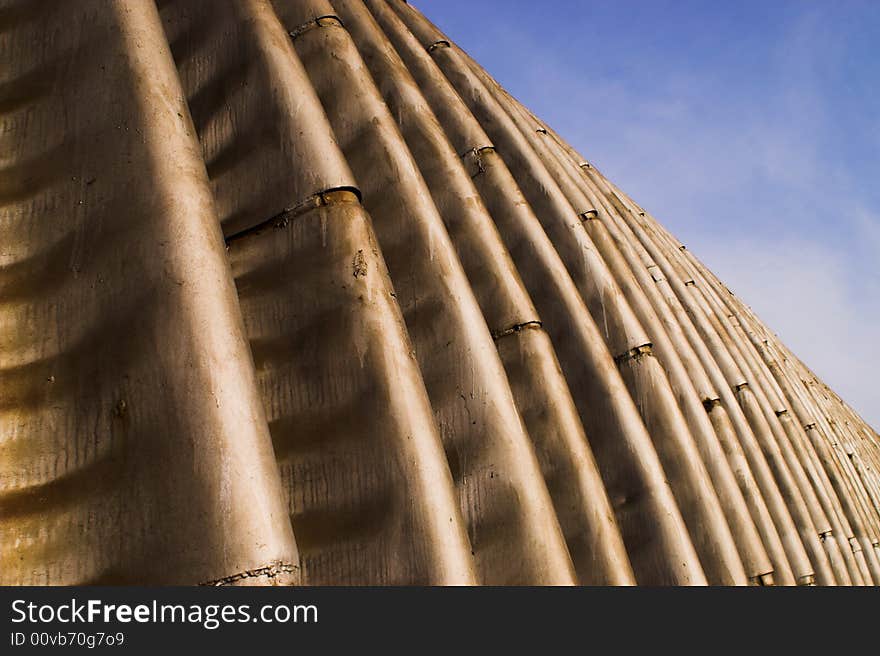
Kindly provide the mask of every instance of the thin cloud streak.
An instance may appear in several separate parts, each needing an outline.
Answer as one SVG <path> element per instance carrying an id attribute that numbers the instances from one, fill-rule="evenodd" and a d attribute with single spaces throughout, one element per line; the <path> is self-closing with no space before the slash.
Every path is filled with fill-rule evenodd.
<path id="1" fill-rule="evenodd" d="M 878 65 L 875 31 L 880 27 L 880 5 L 855 1 L 836 5 L 803 2 L 747 3 L 735 7 L 666 2 L 576 3 L 558 0 L 541 4 L 542 21 L 534 20 L 534 5 L 516 2 L 471 4 L 423 0 L 417 5 L 515 95 L 669 228 L 753 308 L 795 353 L 876 428 L 880 428 L 880 351 L 876 345 L 880 318 L 880 153 L 878 148 L 880 97 L 874 77 Z"/>

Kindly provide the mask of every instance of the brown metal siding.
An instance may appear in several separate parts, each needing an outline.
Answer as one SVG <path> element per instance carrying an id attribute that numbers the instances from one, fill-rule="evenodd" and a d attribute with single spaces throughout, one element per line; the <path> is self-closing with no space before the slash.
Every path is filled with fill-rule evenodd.
<path id="1" fill-rule="evenodd" d="M 422 15 L 402 0 L 163 0 L 159 2 L 7 0 L 0 5 L 0 407 L 0 584 L 152 583 L 285 584 L 872 584 L 880 582 L 880 437 L 820 381 L 674 237 L 510 95 Z"/>

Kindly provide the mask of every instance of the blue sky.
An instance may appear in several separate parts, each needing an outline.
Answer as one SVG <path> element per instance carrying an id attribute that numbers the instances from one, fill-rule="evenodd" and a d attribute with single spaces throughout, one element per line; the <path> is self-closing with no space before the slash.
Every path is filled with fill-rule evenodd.
<path id="1" fill-rule="evenodd" d="M 762 318 L 800 358 L 878 430 L 880 426 L 880 296 L 880 1 L 742 0 L 735 2 L 680 0 L 411 0 L 419 8 L 511 92 L 671 230 Z"/>

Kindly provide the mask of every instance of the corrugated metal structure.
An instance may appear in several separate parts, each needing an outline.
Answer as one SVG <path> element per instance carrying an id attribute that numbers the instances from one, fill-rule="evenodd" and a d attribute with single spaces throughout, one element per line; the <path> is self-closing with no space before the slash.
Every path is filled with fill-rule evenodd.
<path id="1" fill-rule="evenodd" d="M 517 101 L 413 8 L 399 0 L 81 0 L 2 0 L 0 15 L 0 584 L 787 584 L 872 584 L 880 582 L 880 439 L 675 238 Z"/>

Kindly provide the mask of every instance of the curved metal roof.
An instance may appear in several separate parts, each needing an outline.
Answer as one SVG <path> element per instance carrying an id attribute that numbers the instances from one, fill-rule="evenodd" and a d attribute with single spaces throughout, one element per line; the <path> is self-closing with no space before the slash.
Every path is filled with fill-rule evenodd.
<path id="1" fill-rule="evenodd" d="M 872 584 L 880 581 L 880 438 L 663 227 L 510 95 L 416 10 L 399 0 L 106 1 L 13 0 L 0 7 L 0 485 L 0 584 L 148 583 L 319 584 Z"/>

